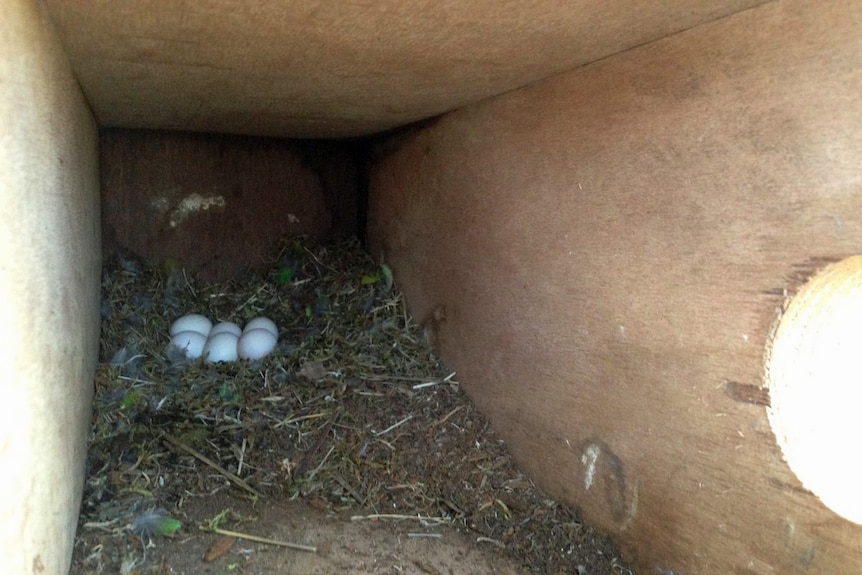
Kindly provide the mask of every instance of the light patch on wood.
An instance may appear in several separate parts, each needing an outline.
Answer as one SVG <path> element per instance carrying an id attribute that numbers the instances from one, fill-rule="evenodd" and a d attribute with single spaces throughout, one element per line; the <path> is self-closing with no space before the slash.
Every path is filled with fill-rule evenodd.
<path id="1" fill-rule="evenodd" d="M 601 454 L 601 448 L 595 444 L 590 444 L 585 450 L 581 458 L 581 461 L 586 467 L 584 478 L 584 486 L 587 491 L 591 488 L 594 479 L 597 461 Z"/>
<path id="2" fill-rule="evenodd" d="M 224 208 L 226 203 L 223 196 L 216 196 L 204 197 L 197 193 L 193 193 L 181 200 L 173 211 L 169 223 L 170 227 L 174 228 L 191 214 L 196 212 L 205 211 L 213 207 L 217 207 Z"/>

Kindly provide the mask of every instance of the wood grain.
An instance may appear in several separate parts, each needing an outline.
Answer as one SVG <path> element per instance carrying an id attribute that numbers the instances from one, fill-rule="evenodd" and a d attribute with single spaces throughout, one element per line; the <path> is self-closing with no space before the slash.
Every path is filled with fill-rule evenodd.
<path id="1" fill-rule="evenodd" d="M 762 385 L 766 341 L 790 294 L 824 264 L 860 251 L 862 236 L 862 115 L 861 4 L 851 2 L 817 3 L 791 0 L 771 3 L 632 50 L 452 114 L 381 149 L 371 180 L 370 252 L 384 255 L 415 316 L 426 319 L 447 363 L 537 481 L 550 495 L 581 505 L 587 519 L 616 534 L 643 573 L 759 575 L 856 572 L 862 561 L 862 528 L 837 517 L 801 485 L 783 460 L 765 413 L 769 399 Z M 434 322 L 434 309 L 446 309 L 446 322 Z"/>
<path id="2" fill-rule="evenodd" d="M 159 0 L 114 3 L 46 0 L 76 74 L 101 126 L 164 129 L 286 137 L 342 137 L 366 135 L 417 121 L 520 86 L 749 7 L 764 0 L 680 0 L 672 6 L 663 0 L 626 0 L 621 2 L 549 0 L 501 6 L 493 0 L 378 0 L 374 1 L 280 0 L 179 0 L 167 10 Z"/>

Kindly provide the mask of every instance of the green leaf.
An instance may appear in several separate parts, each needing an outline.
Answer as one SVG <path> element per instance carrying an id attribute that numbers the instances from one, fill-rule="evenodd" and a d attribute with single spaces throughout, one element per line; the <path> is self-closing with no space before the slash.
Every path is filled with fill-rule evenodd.
<path id="1" fill-rule="evenodd" d="M 154 536 L 172 536 L 181 526 L 181 522 L 160 510 L 145 512 L 138 516 L 129 526 L 131 532 L 143 538 L 148 538 Z M 150 492 L 149 497 L 153 497 Z"/>
<path id="2" fill-rule="evenodd" d="M 224 401 L 230 403 L 239 403 L 240 397 L 237 387 L 232 382 L 224 381 L 219 388 L 219 397 Z"/>
<path id="3" fill-rule="evenodd" d="M 141 398 L 141 394 L 136 390 L 131 390 L 126 393 L 120 403 L 120 409 L 126 410 L 135 407 Z"/>
<path id="4" fill-rule="evenodd" d="M 288 267 L 284 267 L 279 270 L 277 274 L 276 280 L 278 284 L 283 285 L 291 281 L 293 274 L 293 269 Z"/>
<path id="5" fill-rule="evenodd" d="M 156 529 L 159 534 L 163 536 L 170 536 L 180 529 L 181 525 L 180 521 L 171 517 L 162 517 L 157 522 Z"/>
<path id="6" fill-rule="evenodd" d="M 394 283 L 394 279 L 392 271 L 390 267 L 384 263 L 381 263 L 381 272 L 385 280 L 385 285 L 387 290 L 391 289 Z"/>
<path id="7" fill-rule="evenodd" d="M 361 285 L 368 285 L 376 283 L 380 280 L 380 273 L 375 273 L 373 274 L 367 274 L 362 276 L 361 281 Z"/>
<path id="8" fill-rule="evenodd" d="M 211 531 L 220 528 L 227 523 L 230 516 L 233 516 L 233 511 L 229 508 L 225 508 L 218 514 L 212 518 L 207 521 L 207 525 L 206 529 Z"/>

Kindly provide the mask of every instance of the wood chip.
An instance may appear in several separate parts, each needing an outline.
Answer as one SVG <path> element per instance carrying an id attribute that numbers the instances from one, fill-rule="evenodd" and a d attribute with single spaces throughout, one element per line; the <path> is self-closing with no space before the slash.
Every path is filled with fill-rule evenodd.
<path id="1" fill-rule="evenodd" d="M 209 548 L 202 559 L 206 562 L 212 562 L 226 555 L 237 538 L 233 536 L 220 536 Z"/>

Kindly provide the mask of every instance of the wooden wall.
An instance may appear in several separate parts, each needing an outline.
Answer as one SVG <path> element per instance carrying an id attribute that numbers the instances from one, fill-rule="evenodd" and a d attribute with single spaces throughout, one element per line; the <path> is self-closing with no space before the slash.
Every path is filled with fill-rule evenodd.
<path id="1" fill-rule="evenodd" d="M 0 572 L 11 574 L 59 574 L 68 571 L 81 494 L 95 362 L 97 358 L 99 330 L 100 245 L 97 137 L 96 126 L 50 23 L 38 4 L 27 0 L 10 0 L 0 3 L 0 273 L 0 395 L 4 409 L 0 422 Z"/>
<path id="2" fill-rule="evenodd" d="M 838 517 L 802 486 L 782 458 L 765 413 L 770 398 L 762 383 L 767 336 L 788 292 L 827 262 L 862 250 L 862 5 L 852 2 L 815 3 L 792 0 L 774 2 L 599 61 L 521 90 L 446 115 L 434 124 L 393 139 L 381 149 L 372 175 L 370 229 L 371 252 L 391 264 L 414 314 L 425 322 L 451 368 L 539 484 L 553 496 L 583 506 L 586 518 L 616 534 L 644 573 L 769 575 L 798 573 L 839 574 L 856 572 L 862 564 L 862 527 Z M 847 457 L 855 458 L 855 438 L 847 438 Z"/>
<path id="3" fill-rule="evenodd" d="M 503 5 L 493 0 L 340 0 L 243 0 L 179 0 L 166 9 L 161 0 L 138 0 L 124 3 L 46 0 L 79 80 L 101 126 L 247 134 L 293 138 L 359 136 L 396 127 L 468 104 L 717 18 L 757 5 L 765 0 L 681 0 L 671 4 L 663 0 L 582 1 L 552 0 Z"/>

